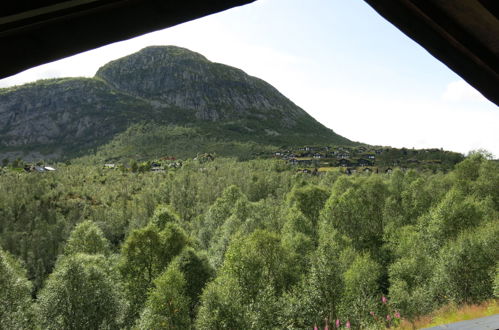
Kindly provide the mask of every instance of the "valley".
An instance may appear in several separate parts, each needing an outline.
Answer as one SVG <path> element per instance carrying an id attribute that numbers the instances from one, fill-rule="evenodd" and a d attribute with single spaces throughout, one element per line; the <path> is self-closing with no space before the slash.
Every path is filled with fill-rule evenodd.
<path id="1" fill-rule="evenodd" d="M 413 149 L 378 146 L 352 141 L 324 126 L 266 82 L 232 67 L 210 62 L 203 55 L 175 46 L 150 47 L 102 66 L 93 78 L 66 78 L 46 80 L 0 90 L 0 329 L 316 329 L 385 329 L 410 324 L 447 307 L 494 303 L 499 297 L 499 162 L 483 149 L 463 154 L 439 149 Z"/>

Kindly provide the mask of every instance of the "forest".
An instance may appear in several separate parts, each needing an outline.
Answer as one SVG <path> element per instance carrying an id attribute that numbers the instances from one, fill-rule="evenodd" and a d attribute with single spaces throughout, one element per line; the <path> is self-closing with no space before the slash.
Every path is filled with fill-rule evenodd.
<path id="1" fill-rule="evenodd" d="M 359 173 L 346 175 L 337 170 L 314 175 L 299 172 L 282 160 L 266 159 L 243 161 L 223 157 L 208 161 L 185 160 L 181 168 L 169 168 L 162 172 L 116 170 L 93 165 L 59 164 L 56 172 L 30 173 L 7 167 L 0 171 L 0 329 L 313 329 L 316 325 L 321 328 L 383 329 L 396 326 L 402 318 L 410 320 L 450 303 L 476 303 L 499 297 L 499 163 L 478 152 L 473 152 L 448 172 L 396 169 L 390 174 Z"/>

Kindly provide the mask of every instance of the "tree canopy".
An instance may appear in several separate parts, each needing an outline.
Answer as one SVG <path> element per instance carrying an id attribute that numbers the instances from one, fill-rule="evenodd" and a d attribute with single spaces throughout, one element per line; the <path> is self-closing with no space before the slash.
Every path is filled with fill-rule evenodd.
<path id="1" fill-rule="evenodd" d="M 498 297 L 499 279 L 499 163 L 475 152 L 448 172 L 395 169 L 392 173 L 358 173 L 347 175 L 340 171 L 315 174 L 296 172 L 278 160 L 239 161 L 221 158 L 208 161 L 186 160 L 180 168 L 171 168 L 161 172 L 116 170 L 84 165 L 61 165 L 55 173 L 27 173 L 8 168 L 0 174 L 0 329 L 7 329 L 151 329 L 215 329 L 310 328 L 349 322 L 351 328 L 380 328 L 399 317 L 413 319 L 448 304 L 477 303 Z"/>

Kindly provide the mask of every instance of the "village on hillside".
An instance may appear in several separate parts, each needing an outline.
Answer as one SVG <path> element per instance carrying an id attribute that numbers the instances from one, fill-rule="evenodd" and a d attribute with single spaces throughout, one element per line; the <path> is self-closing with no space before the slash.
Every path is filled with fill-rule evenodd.
<path id="1" fill-rule="evenodd" d="M 447 151 L 440 149 L 414 149 L 364 146 L 352 147 L 308 146 L 298 147 L 300 148 L 278 150 L 273 153 L 272 157 L 283 160 L 289 164 L 297 167 L 299 171 L 307 173 L 311 172 L 315 173 L 329 171 L 335 168 L 339 168 L 347 174 L 359 172 L 372 173 L 390 173 L 393 169 L 398 168 L 402 170 L 411 169 L 431 170 L 433 171 L 440 170 L 447 171 L 453 168 L 453 166 L 464 159 L 463 155 L 459 153 Z"/>
<path id="2" fill-rule="evenodd" d="M 310 146 L 304 146 L 295 148 L 284 148 L 269 154 L 254 155 L 254 158 L 271 158 L 283 161 L 288 165 L 295 168 L 297 172 L 318 174 L 334 170 L 338 170 L 346 174 L 361 173 L 390 173 L 396 169 L 404 170 L 413 169 L 436 172 L 441 171 L 446 172 L 450 170 L 458 163 L 464 159 L 463 154 L 437 149 L 414 149 L 364 146 L 350 147 Z M 183 161 L 173 156 L 166 156 L 157 159 L 138 162 L 134 160 L 124 163 L 106 163 L 102 165 L 104 169 L 132 172 L 163 172 L 183 167 Z M 24 163 L 21 159 L 10 162 L 10 168 L 17 168 L 26 172 L 51 172 L 57 169 L 53 166 L 47 166 L 42 161 L 35 164 Z M 197 155 L 192 161 L 202 163 L 213 160 L 219 156 L 214 153 L 203 153 Z M 8 161 L 4 160 L 0 173 L 7 168 Z"/>

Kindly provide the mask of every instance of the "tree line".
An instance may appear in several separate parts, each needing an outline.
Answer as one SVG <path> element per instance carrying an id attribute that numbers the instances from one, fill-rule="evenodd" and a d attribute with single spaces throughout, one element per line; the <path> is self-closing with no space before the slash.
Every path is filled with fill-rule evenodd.
<path id="1" fill-rule="evenodd" d="M 185 161 L 182 168 L 159 173 L 131 173 L 81 165 L 62 166 L 54 173 L 21 173 L 7 170 L 0 175 L 0 329 L 274 329 L 304 329 L 318 326 L 362 328 L 382 328 L 396 324 L 401 317 L 412 319 L 448 303 L 476 303 L 499 296 L 499 164 L 475 152 L 447 173 L 400 171 L 381 175 L 359 174 L 349 176 L 333 171 L 317 176 L 297 173 L 282 162 L 273 160 L 236 161 L 232 159 L 218 159 L 208 162 Z"/>

